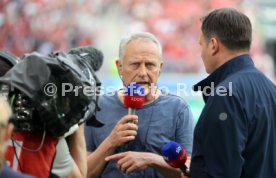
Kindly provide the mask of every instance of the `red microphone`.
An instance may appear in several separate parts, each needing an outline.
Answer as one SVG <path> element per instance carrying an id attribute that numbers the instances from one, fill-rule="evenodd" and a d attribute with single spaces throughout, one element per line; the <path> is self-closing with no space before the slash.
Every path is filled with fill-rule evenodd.
<path id="1" fill-rule="evenodd" d="M 144 104 L 145 96 L 144 91 L 144 87 L 143 89 L 142 85 L 134 83 L 131 83 L 127 85 L 125 90 L 124 103 L 125 107 L 128 108 L 128 114 L 131 115 L 135 114 L 136 109 L 141 108 Z"/>
<path id="2" fill-rule="evenodd" d="M 144 93 L 144 89 L 141 84 L 131 83 L 127 85 L 125 89 L 124 102 L 125 107 L 128 108 L 128 115 L 135 115 L 136 109 L 141 108 L 144 104 L 144 98 L 145 94 Z M 130 143 L 128 142 L 123 146 L 125 150 L 130 150 Z M 130 123 L 133 123 L 133 121 L 130 121 Z"/>

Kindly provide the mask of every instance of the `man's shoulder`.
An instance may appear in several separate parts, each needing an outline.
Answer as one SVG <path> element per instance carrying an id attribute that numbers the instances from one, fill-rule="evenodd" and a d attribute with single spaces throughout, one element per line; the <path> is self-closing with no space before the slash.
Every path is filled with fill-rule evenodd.
<path id="1" fill-rule="evenodd" d="M 252 86 L 254 86 L 258 88 L 261 85 L 266 85 L 272 87 L 270 88 L 275 88 L 275 86 L 271 80 L 267 78 L 264 74 L 257 69 L 256 68 L 252 68 L 250 69 L 244 70 L 234 73 L 223 80 L 219 85 L 222 86 L 231 87 L 232 90 L 233 88 L 233 92 L 241 90 L 248 90 L 252 89 Z"/>
<path id="2" fill-rule="evenodd" d="M 246 80 L 250 78 L 253 80 L 264 79 L 266 78 L 264 74 L 254 67 L 250 68 L 247 68 L 233 73 L 227 77 L 226 77 L 224 81 L 228 81 L 237 82 L 237 83 L 242 82 L 243 84 L 244 80 Z"/>
<path id="3" fill-rule="evenodd" d="M 164 91 L 161 91 L 161 96 L 163 96 L 167 99 L 168 98 L 174 100 L 176 100 L 179 101 L 177 100 L 185 102 L 185 100 L 180 96 L 176 94 Z"/>
<path id="4" fill-rule="evenodd" d="M 164 102 L 165 102 L 172 105 L 180 105 L 186 107 L 188 106 L 187 102 L 182 97 L 172 93 L 162 93 L 161 97 L 161 101 Z"/>

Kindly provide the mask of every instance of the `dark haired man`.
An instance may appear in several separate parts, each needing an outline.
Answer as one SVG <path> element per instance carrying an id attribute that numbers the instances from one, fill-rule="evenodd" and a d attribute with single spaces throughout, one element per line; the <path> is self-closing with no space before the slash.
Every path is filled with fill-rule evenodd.
<path id="1" fill-rule="evenodd" d="M 214 10 L 202 19 L 201 36 L 199 42 L 202 49 L 201 54 L 206 71 L 210 74 L 208 77 L 194 86 L 195 90 L 206 87 L 213 88 L 207 92 L 203 92 L 203 97 L 206 104 L 202 112 L 195 129 L 190 173 L 192 178 L 240 178 L 272 178 L 276 176 L 276 86 L 259 71 L 255 67 L 249 54 L 252 36 L 252 30 L 251 23 L 248 17 L 234 9 L 224 8 L 222 9 Z"/>

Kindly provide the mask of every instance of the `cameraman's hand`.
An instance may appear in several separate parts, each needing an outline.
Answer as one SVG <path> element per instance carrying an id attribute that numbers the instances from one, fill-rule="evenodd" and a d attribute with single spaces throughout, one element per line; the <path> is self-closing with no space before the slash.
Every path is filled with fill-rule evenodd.
<path id="1" fill-rule="evenodd" d="M 115 148 L 123 144 L 124 143 L 135 139 L 136 134 L 137 136 L 138 125 L 137 127 L 138 120 L 138 116 L 136 115 L 127 115 L 123 117 L 119 120 L 114 128 L 107 138 L 106 142 L 107 141 L 111 144 L 113 148 Z"/>

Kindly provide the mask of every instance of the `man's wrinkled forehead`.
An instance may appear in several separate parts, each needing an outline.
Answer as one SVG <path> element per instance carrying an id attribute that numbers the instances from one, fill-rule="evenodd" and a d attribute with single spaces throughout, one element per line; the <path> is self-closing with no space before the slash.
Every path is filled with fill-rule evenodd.
<path id="1" fill-rule="evenodd" d="M 160 58 L 158 50 L 158 46 L 152 41 L 148 39 L 135 39 L 137 40 L 133 40 L 127 44 L 125 53 L 125 57 L 132 57 L 133 59 L 133 56 L 140 57 L 145 57 L 161 59 Z"/>

